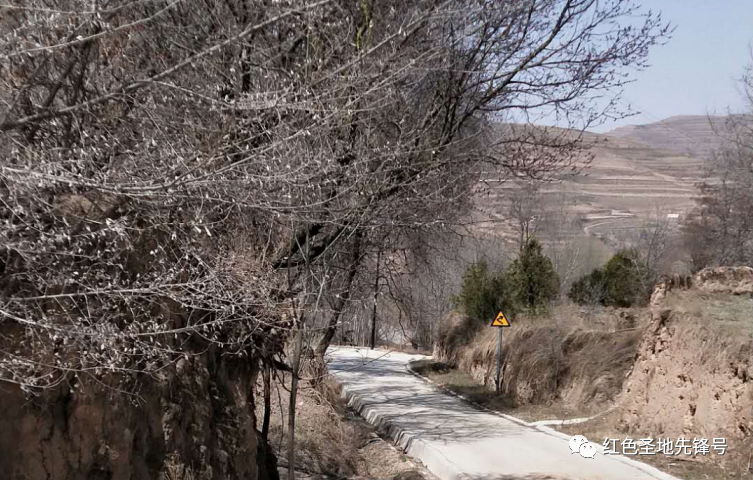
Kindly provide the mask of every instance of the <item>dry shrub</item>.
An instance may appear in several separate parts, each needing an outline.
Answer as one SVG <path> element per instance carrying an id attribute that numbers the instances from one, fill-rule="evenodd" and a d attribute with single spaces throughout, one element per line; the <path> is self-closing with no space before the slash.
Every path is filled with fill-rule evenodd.
<path id="1" fill-rule="evenodd" d="M 362 461 L 360 451 L 369 439 L 367 428 L 358 422 L 348 422 L 345 417 L 347 412 L 346 404 L 341 395 L 341 388 L 332 378 L 326 378 L 314 388 L 307 382 L 302 382 L 298 391 L 296 411 L 296 470 L 310 473 L 349 476 L 358 475 Z M 272 412 L 270 423 L 269 441 L 279 453 L 286 451 L 287 443 L 289 392 L 289 377 L 287 382 L 274 381 L 272 385 Z M 257 397 L 257 415 L 261 418 L 263 407 L 262 399 Z M 309 378 L 308 368 L 304 368 L 301 374 L 303 378 Z M 260 383 L 259 392 L 263 388 Z"/>
<path id="2" fill-rule="evenodd" d="M 346 404 L 342 394 L 342 386 L 330 376 L 328 376 L 320 382 L 318 382 L 317 387 L 312 393 L 319 396 L 321 402 L 325 403 L 332 407 L 332 409 L 341 414 L 345 414 L 346 410 Z"/>
<path id="3" fill-rule="evenodd" d="M 336 415 L 309 411 L 307 420 L 298 419 L 299 425 L 296 429 L 296 451 L 299 468 L 317 473 L 337 474 L 347 476 L 357 475 L 360 459 L 359 450 L 365 443 L 365 433 L 357 425 L 345 423 Z"/>
<path id="4" fill-rule="evenodd" d="M 453 366 L 457 366 L 459 362 L 461 353 L 465 347 L 469 346 L 476 336 L 480 327 L 478 323 L 470 318 L 453 311 L 448 317 L 445 323 L 445 329 L 438 333 L 434 349 L 434 357 L 444 362 Z"/>
<path id="5" fill-rule="evenodd" d="M 548 318 L 520 318 L 503 334 L 503 374 L 502 393 L 519 405 L 549 403 L 556 400 L 562 400 L 569 404 L 600 407 L 613 399 L 620 393 L 625 376 L 635 361 L 641 330 L 634 327 L 636 321 L 633 311 L 606 309 L 593 310 L 565 306 L 554 308 Z M 480 382 L 489 387 L 494 386 L 497 344 L 497 330 L 490 328 L 472 329 L 473 324 L 466 320 L 458 322 L 440 337 L 437 350 L 438 359 L 468 372 Z"/>

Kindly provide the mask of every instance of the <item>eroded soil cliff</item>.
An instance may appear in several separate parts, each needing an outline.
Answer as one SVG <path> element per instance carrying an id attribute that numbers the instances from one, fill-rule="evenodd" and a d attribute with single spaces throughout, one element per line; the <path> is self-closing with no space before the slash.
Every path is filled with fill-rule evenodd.
<path id="1" fill-rule="evenodd" d="M 696 275 L 691 289 L 673 289 L 665 284 L 655 290 L 648 324 L 645 329 L 634 367 L 625 384 L 619 403 L 623 410 L 622 429 L 628 433 L 651 433 L 656 436 L 671 437 L 725 438 L 731 444 L 741 447 L 750 440 L 753 429 L 753 368 L 750 363 L 753 349 L 753 269 L 742 267 L 705 270 Z"/>
<path id="2" fill-rule="evenodd" d="M 595 313 L 579 309 L 555 309 L 555 316 L 535 322 L 521 321 L 505 332 L 503 346 L 504 358 L 502 391 L 516 406 L 557 403 L 564 406 L 580 406 L 579 412 L 585 415 L 608 411 L 614 412 L 601 420 L 601 430 L 633 438 L 726 438 L 730 453 L 713 461 L 744 463 L 748 461 L 753 428 L 753 270 L 747 267 L 704 269 L 692 278 L 667 278 L 657 285 L 648 308 L 628 310 L 602 309 Z M 488 328 L 474 333 L 462 318 L 436 345 L 435 357 L 471 374 L 476 380 L 491 388 L 494 384 L 496 332 Z"/>
<path id="3" fill-rule="evenodd" d="M 201 355 L 179 360 L 174 366 L 148 374 L 140 373 L 127 382 L 116 384 L 106 378 L 78 380 L 73 378 L 40 396 L 31 397 L 5 385 L 0 391 L 0 403 L 3 413 L 0 417 L 0 470 L 3 478 L 23 480 L 53 479 L 58 480 L 139 480 L 143 479 L 268 480 L 277 478 L 275 458 L 257 436 L 253 396 L 257 373 L 252 363 L 226 360 L 210 350 Z"/>

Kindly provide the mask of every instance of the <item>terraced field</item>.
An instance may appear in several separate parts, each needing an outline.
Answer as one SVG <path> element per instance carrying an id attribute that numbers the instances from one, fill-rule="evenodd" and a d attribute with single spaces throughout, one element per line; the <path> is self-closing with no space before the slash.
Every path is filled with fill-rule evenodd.
<path id="1" fill-rule="evenodd" d="M 620 127 L 608 133 L 612 137 L 625 138 L 638 141 L 646 145 L 654 148 L 671 150 L 702 158 L 711 153 L 718 144 L 719 139 L 718 132 L 724 128 L 727 116 L 682 115 L 672 117 L 653 123 L 645 125 L 635 125 Z"/>
<path id="2" fill-rule="evenodd" d="M 673 213 L 684 214 L 694 206 L 693 197 L 696 193 L 695 184 L 702 179 L 702 159 L 667 150 L 646 147 L 636 141 L 607 136 L 603 136 L 599 145 L 593 148 L 594 159 L 590 167 L 583 176 L 576 177 L 563 183 L 569 183 L 569 190 L 577 192 L 580 203 L 586 203 L 593 214 L 614 210 L 632 214 L 639 218 L 646 218 L 658 209 L 668 214 Z"/>
<path id="3" fill-rule="evenodd" d="M 591 165 L 580 175 L 546 185 L 542 190 L 540 210 L 545 214 L 577 216 L 579 228 L 571 235 L 587 235 L 605 239 L 625 237 L 625 230 L 639 230 L 658 218 L 677 215 L 677 222 L 693 208 L 697 183 L 703 179 L 703 158 L 717 146 L 719 141 L 707 117 L 703 116 L 692 117 L 685 116 L 670 118 L 654 124 L 631 127 L 622 127 L 606 134 L 587 133 L 587 140 L 593 144 Z M 516 187 L 509 182 L 497 184 L 488 181 L 489 191 L 478 198 L 478 204 L 494 221 L 483 226 L 483 230 L 499 232 L 501 227 L 506 235 L 513 239 L 516 233 L 510 230 L 509 213 L 512 195 L 516 195 Z M 714 120 L 721 123 L 720 116 Z"/>

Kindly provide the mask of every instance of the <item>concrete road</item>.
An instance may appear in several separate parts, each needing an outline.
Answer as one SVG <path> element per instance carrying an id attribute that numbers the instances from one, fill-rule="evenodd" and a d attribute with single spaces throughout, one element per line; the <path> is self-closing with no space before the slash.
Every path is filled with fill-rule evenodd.
<path id="1" fill-rule="evenodd" d="M 406 367 L 410 361 L 426 357 L 375 350 L 332 347 L 328 354 L 330 370 L 343 387 L 349 403 L 365 418 L 388 434 L 410 455 L 418 459 L 441 480 L 552 480 L 556 479 L 609 480 L 677 480 L 672 477 L 644 464 L 616 455 L 604 455 L 600 446 L 604 439 L 588 439 L 599 445 L 595 458 L 585 458 L 569 449 L 567 436 L 544 427 L 535 428 L 518 421 L 480 410 L 458 398 L 447 394 L 409 372 Z"/>

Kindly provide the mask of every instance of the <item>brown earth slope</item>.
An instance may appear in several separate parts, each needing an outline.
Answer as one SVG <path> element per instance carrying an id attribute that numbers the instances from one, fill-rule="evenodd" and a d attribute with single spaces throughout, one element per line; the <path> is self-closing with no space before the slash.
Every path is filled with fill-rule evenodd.
<path id="1" fill-rule="evenodd" d="M 175 365 L 160 371 L 139 375 L 139 391 L 124 392 L 113 383 L 109 388 L 107 379 L 72 380 L 38 397 L 29 397 L 16 388 L 6 385 L 0 389 L 0 431 L 0 478 L 12 480 L 54 479 L 59 480 L 132 480 L 143 479 L 166 480 L 276 480 L 277 474 L 275 458 L 257 435 L 253 390 L 257 373 L 250 362 L 226 359 L 211 352 L 179 360 Z"/>
<path id="2" fill-rule="evenodd" d="M 620 403 L 624 411 L 623 420 L 624 430 L 630 434 L 645 433 L 670 437 L 726 438 L 729 443 L 738 445 L 750 440 L 753 430 L 753 366 L 751 362 L 753 347 L 753 269 L 745 267 L 704 270 L 695 276 L 691 290 L 667 290 L 666 283 L 656 290 L 650 315 L 650 322 L 645 330 L 633 370 L 625 385 Z"/>
<path id="3" fill-rule="evenodd" d="M 580 219 L 582 230 L 578 235 L 595 235 L 601 237 L 624 237 L 624 232 L 639 230 L 658 218 L 665 218 L 669 214 L 678 214 L 679 220 L 695 206 L 694 198 L 697 194 L 697 184 L 704 179 L 703 166 L 706 157 L 721 144 L 717 130 L 727 117 L 680 116 L 666 119 L 652 124 L 621 127 L 605 134 L 587 133 L 583 137 L 591 146 L 592 162 L 580 175 L 564 178 L 542 187 L 544 207 L 540 215 L 552 213 L 561 218 L 563 205 L 567 204 L 566 210 Z M 498 182 L 490 177 L 475 200 L 480 212 L 479 219 L 491 219 L 480 230 L 514 238 L 514 222 L 509 222 L 510 199 L 518 194 L 520 187 L 511 181 Z"/>
<path id="4" fill-rule="evenodd" d="M 753 432 L 753 267 L 731 267 L 702 270 L 689 281 L 683 278 L 667 279 L 656 287 L 650 308 L 629 310 L 556 308 L 547 319 L 518 319 L 504 336 L 503 395 L 514 405 L 559 405 L 581 417 L 609 411 L 610 415 L 576 426 L 580 431 L 615 438 L 609 435 L 634 438 L 725 438 L 729 447 L 728 455 L 690 459 L 699 462 L 720 462 L 737 470 L 746 466 Z M 454 327 L 441 336 L 434 351 L 435 358 L 469 373 L 480 383 L 493 388 L 497 331 L 485 326 L 473 328 L 467 321 L 456 321 Z"/>
<path id="5" fill-rule="evenodd" d="M 642 125 L 631 125 L 617 128 L 606 134 L 610 136 L 631 139 L 645 144 L 649 147 L 671 150 L 697 157 L 702 158 L 712 152 L 720 143 L 720 138 L 716 131 L 722 128 L 727 117 L 723 116 L 688 115 L 679 115 L 670 117 L 653 123 Z"/>

